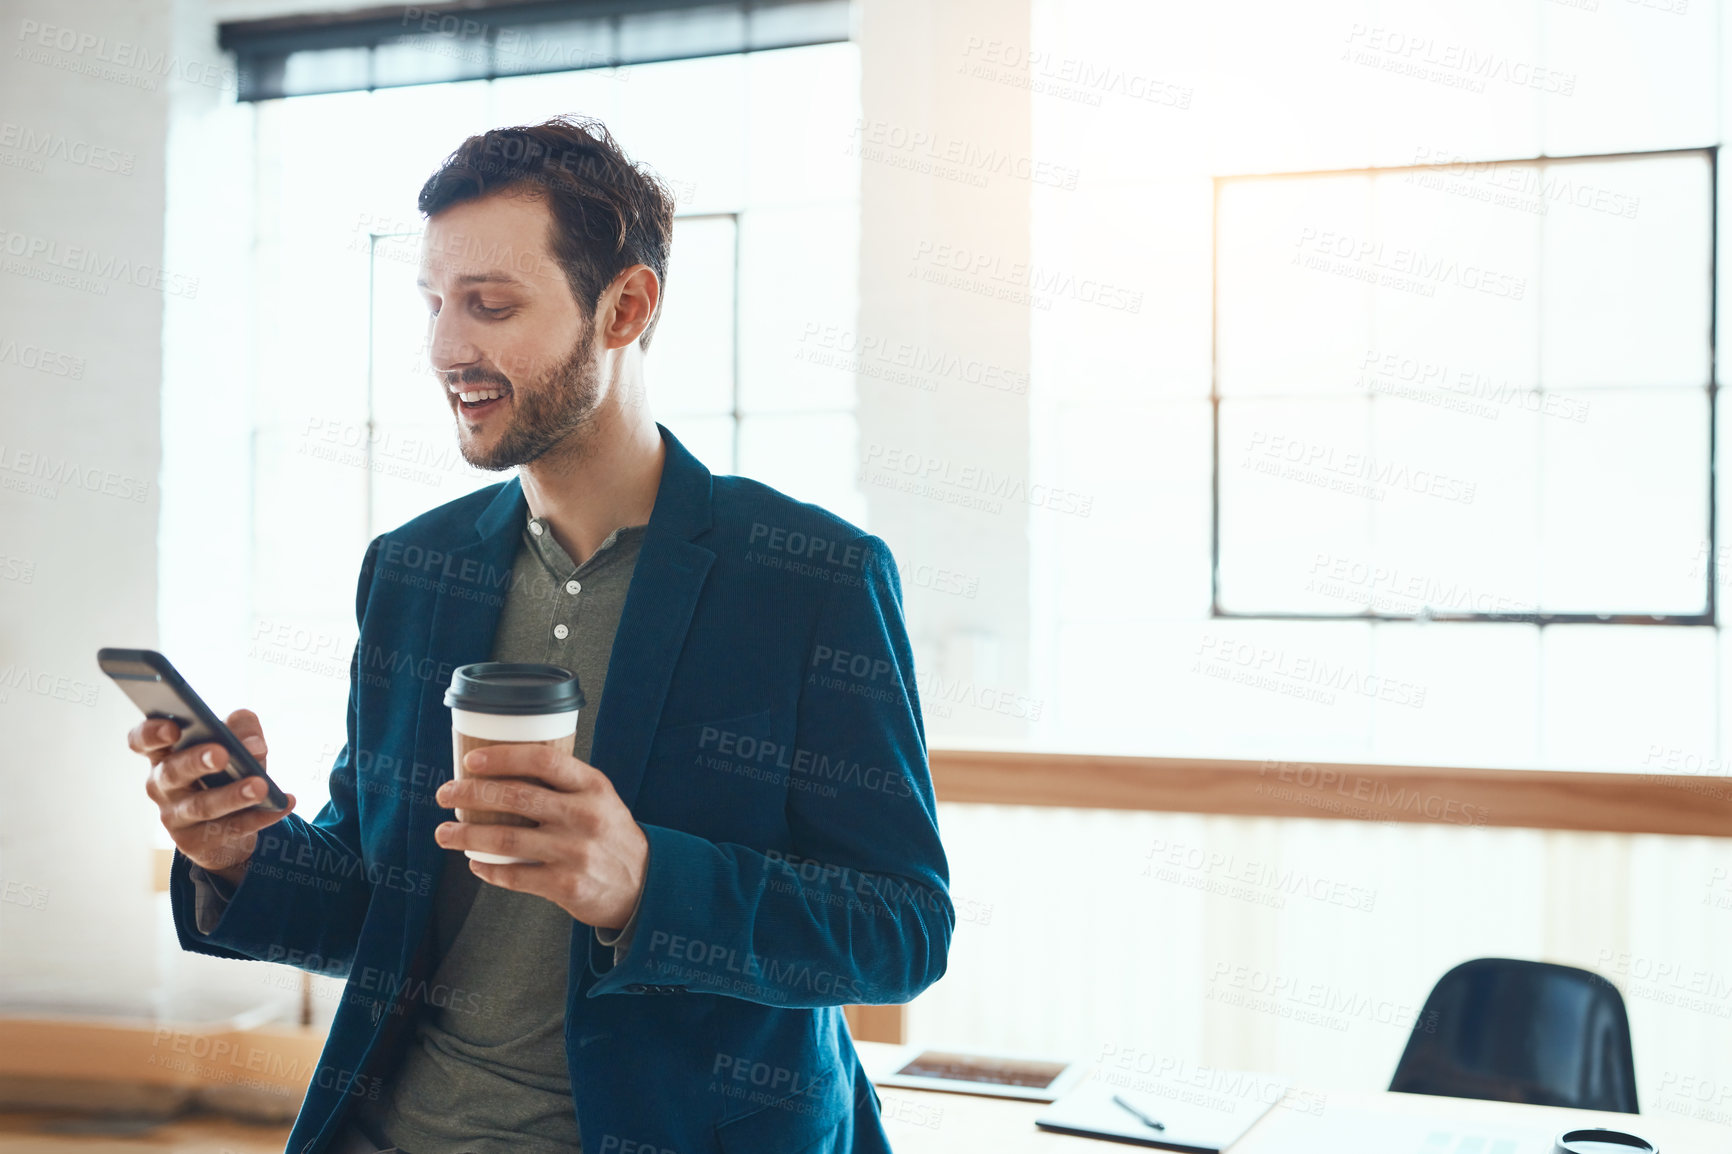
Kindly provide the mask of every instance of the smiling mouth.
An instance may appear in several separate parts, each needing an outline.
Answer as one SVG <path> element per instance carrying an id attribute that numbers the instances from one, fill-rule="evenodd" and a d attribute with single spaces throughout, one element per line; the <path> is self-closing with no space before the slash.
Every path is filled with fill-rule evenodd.
<path id="1" fill-rule="evenodd" d="M 490 386 L 471 387 L 447 386 L 448 393 L 456 399 L 460 410 L 466 414 L 478 414 L 491 409 L 510 397 L 511 393 L 510 387 Z"/>

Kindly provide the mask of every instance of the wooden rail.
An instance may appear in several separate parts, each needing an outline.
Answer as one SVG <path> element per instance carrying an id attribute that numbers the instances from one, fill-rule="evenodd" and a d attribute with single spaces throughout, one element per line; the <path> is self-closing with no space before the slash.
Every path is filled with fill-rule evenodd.
<path id="1" fill-rule="evenodd" d="M 1732 838 L 1732 778 L 1715 776 L 1453 768 L 1297 761 L 1226 760 L 995 751 L 931 750 L 929 758 L 937 796 L 940 802 L 1162 811 L 1248 816 L 1401 822 Z"/>

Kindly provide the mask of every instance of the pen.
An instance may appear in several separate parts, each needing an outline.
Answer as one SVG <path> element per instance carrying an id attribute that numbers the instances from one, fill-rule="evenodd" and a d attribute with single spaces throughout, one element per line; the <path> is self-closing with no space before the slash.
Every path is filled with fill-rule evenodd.
<path id="1" fill-rule="evenodd" d="M 1163 1123 L 1149 1116 L 1117 1094 L 1113 1094 L 1112 1101 L 1136 1117 L 1146 1125 L 1154 1129 L 1164 1131 L 1165 1127 Z"/>

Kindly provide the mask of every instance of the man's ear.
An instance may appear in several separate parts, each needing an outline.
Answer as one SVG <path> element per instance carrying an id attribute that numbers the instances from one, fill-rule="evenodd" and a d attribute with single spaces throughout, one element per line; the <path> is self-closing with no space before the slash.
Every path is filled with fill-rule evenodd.
<path id="1" fill-rule="evenodd" d="M 647 265 L 637 264 L 622 271 L 603 295 L 598 330 L 606 349 L 623 348 L 638 340 L 655 315 L 659 299 L 659 283 L 654 273 Z"/>

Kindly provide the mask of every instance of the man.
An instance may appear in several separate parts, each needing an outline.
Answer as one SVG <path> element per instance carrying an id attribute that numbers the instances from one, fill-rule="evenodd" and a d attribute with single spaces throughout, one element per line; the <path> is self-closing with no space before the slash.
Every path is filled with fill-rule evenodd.
<path id="1" fill-rule="evenodd" d="M 469 462 L 518 475 L 437 508 L 371 541 L 360 570 L 346 744 L 330 772 L 330 800 L 313 821 L 255 810 L 249 782 L 198 792 L 192 782 L 227 761 L 215 744 L 171 754 L 173 723 L 142 722 L 128 742 L 153 763 L 147 787 L 177 845 L 170 890 L 182 947 L 215 956 L 280 961 L 348 979 L 328 1040 L 289 1141 L 294 1154 L 398 1149 L 413 1154 L 888 1151 L 876 1097 L 848 1039 L 841 1004 L 905 1002 L 943 975 L 954 922 L 896 569 L 885 544 L 832 514 L 740 477 L 712 477 L 649 412 L 642 370 L 667 277 L 672 198 L 594 122 L 562 119 L 470 137 L 423 186 L 422 290 L 430 311 L 430 350 Z M 586 698 L 572 755 L 516 744 L 470 753 L 464 782 L 452 781 L 450 713 L 441 700 L 454 666 L 489 660 L 549 662 L 576 671 Z M 535 828 L 451 821 L 456 806 L 517 812 Z M 228 722 L 262 761 L 269 751 L 259 719 L 243 709 Z M 469 848 L 541 863 L 491 866 L 466 858 Z"/>

